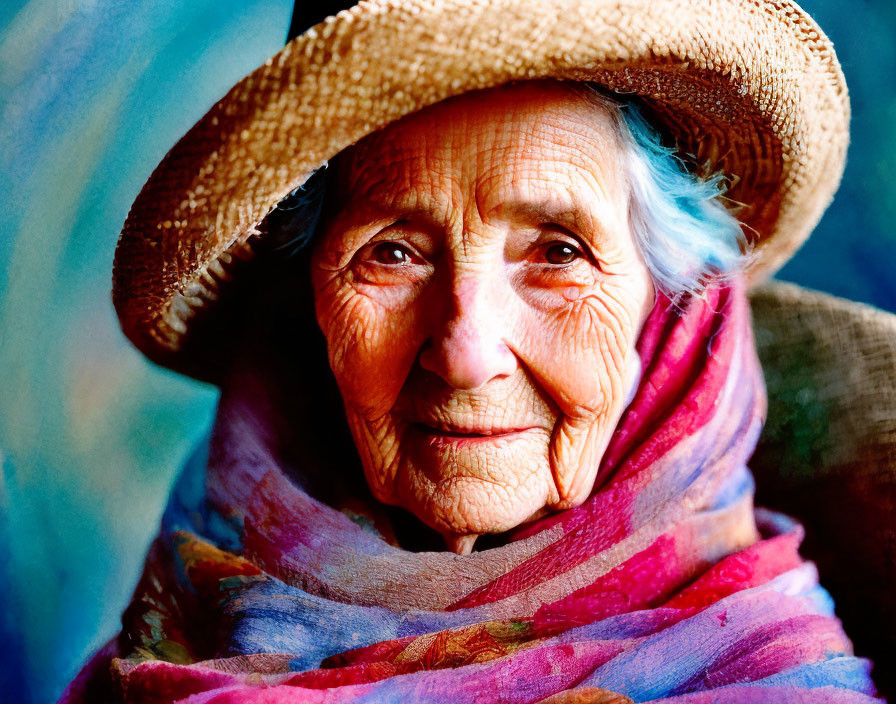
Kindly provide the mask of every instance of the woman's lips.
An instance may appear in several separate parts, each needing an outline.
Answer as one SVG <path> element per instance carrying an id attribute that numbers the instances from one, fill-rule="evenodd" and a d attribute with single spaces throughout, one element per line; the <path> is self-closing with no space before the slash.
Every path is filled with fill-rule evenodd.
<path id="1" fill-rule="evenodd" d="M 485 442 L 499 440 L 511 439 L 533 429 L 532 427 L 514 428 L 474 427 L 465 428 L 451 427 L 437 427 L 420 422 L 416 422 L 411 424 L 416 430 L 429 438 L 434 442 L 441 443 L 454 443 Z"/>

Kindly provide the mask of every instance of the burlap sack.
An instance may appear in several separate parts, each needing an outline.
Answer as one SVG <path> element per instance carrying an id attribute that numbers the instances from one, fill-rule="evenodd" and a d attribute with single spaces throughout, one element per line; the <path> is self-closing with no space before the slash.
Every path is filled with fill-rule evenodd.
<path id="1" fill-rule="evenodd" d="M 818 564 L 823 584 L 833 595 L 838 613 L 859 654 L 872 658 L 876 664 L 874 675 L 884 694 L 896 696 L 896 409 L 896 316 L 861 304 L 778 282 L 759 287 L 751 294 L 756 338 L 769 392 L 768 420 L 751 465 L 757 480 L 757 504 L 777 508 L 801 519 L 808 533 L 801 552 Z"/>

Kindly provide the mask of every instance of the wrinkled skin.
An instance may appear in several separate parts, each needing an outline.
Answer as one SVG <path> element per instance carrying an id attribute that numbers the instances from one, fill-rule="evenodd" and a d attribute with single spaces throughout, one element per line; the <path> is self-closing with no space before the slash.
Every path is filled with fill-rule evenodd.
<path id="1" fill-rule="evenodd" d="M 443 535 L 448 549 L 467 554 L 478 535 L 505 531 L 546 512 L 579 505 L 591 492 L 600 460 L 638 374 L 634 344 L 654 300 L 654 287 L 628 225 L 628 185 L 619 167 L 621 151 L 607 112 L 555 82 L 536 82 L 465 95 L 423 110 L 368 137 L 335 161 L 338 202 L 311 257 L 316 316 L 327 341 L 329 361 L 344 400 L 348 421 L 371 489 L 378 500 L 405 508 Z"/>

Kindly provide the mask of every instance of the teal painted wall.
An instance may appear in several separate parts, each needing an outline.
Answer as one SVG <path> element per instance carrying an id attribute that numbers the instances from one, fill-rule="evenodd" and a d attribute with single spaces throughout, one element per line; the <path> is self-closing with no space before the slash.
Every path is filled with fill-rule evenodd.
<path id="1" fill-rule="evenodd" d="M 0 690 L 20 702 L 53 702 L 88 653 L 118 631 L 118 621 L 157 523 L 172 475 L 192 442 L 209 423 L 215 399 L 213 390 L 152 367 L 120 335 L 109 298 L 111 264 L 117 233 L 138 190 L 165 152 L 233 83 L 281 47 L 289 22 L 292 0 L 117 2 L 113 0 L 9 0 L 0 7 L 0 464 L 0 584 L 3 588 L 0 631 L 5 653 L 0 669 Z M 851 89 L 854 110 L 853 137 L 843 188 L 811 239 L 779 277 L 896 311 L 896 180 L 891 176 L 896 155 L 896 45 L 896 4 L 889 0 L 862 1 L 808 0 L 804 4 L 834 40 Z"/>
<path id="2" fill-rule="evenodd" d="M 38 0 L 0 6 L 0 399 L 0 451 L 3 455 L 0 488 L 0 568 L 6 572 L 1 627 L 7 659 L 0 666 L 0 693 L 21 693 L 3 701 L 53 702 L 88 653 L 114 634 L 160 514 L 171 477 L 195 436 L 209 423 L 215 399 L 213 391 L 150 366 L 119 333 L 109 294 L 112 259 L 118 231 L 140 187 L 169 148 L 232 84 L 282 46 L 289 24 L 293 0 L 192 1 Z"/>

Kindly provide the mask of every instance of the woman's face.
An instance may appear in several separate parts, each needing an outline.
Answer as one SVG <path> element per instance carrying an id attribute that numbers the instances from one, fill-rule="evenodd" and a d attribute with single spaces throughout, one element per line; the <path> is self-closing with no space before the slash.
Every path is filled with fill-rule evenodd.
<path id="1" fill-rule="evenodd" d="M 444 536 L 449 549 L 469 553 L 478 534 L 505 531 L 551 509 L 563 509 L 582 503 L 591 492 L 601 457 L 623 409 L 627 388 L 637 382 L 634 343 L 653 302 L 653 284 L 627 223 L 628 193 L 613 125 L 607 111 L 557 83 L 529 83 L 468 94 L 423 110 L 370 136 L 335 161 L 337 206 L 311 256 L 316 315 L 327 341 L 330 364 L 344 400 L 347 417 L 371 490 L 380 501 L 404 507 Z"/>

